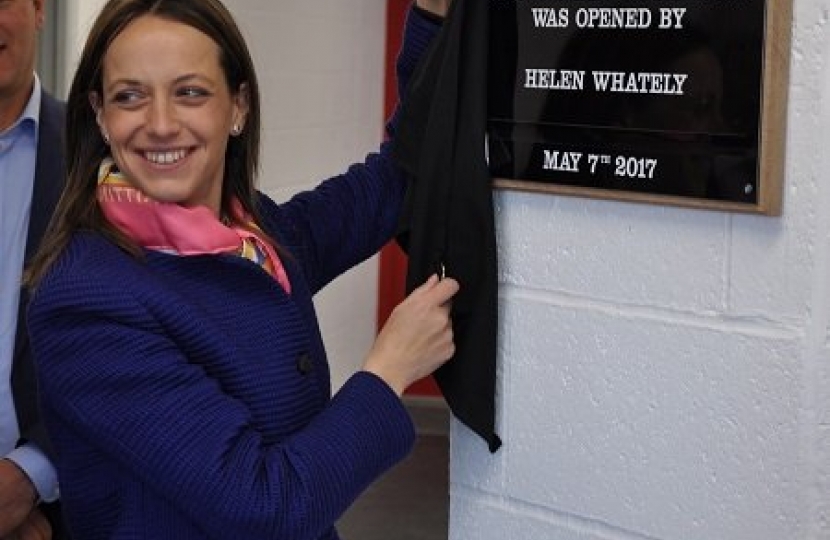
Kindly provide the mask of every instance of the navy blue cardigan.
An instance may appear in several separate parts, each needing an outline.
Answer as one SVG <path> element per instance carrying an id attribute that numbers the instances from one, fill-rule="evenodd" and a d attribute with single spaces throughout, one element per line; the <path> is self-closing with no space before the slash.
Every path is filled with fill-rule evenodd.
<path id="1" fill-rule="evenodd" d="M 72 537 L 80 540 L 113 539 L 337 539 L 333 524 L 366 486 L 408 453 L 414 441 L 414 428 L 399 398 L 383 381 L 364 371 L 353 375 L 332 399 L 328 365 L 311 297 L 331 280 L 375 253 L 394 233 L 406 184 L 384 144 L 377 155 L 279 206 L 262 194 L 259 199 L 266 230 L 291 254 L 282 258 L 293 287 L 289 297 L 271 277 L 249 261 L 230 255 L 181 257 L 151 251 L 139 262 L 95 233 L 78 233 L 39 286 L 29 307 L 29 327 L 41 387 L 43 416 L 56 450 L 64 510 Z M 435 32 L 435 24 L 411 13 L 399 62 L 399 77 L 406 79 Z"/>

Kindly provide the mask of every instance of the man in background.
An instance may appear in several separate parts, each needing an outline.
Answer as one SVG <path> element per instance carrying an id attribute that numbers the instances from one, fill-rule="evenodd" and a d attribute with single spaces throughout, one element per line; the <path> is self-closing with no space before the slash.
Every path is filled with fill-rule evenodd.
<path id="1" fill-rule="evenodd" d="M 20 285 L 24 264 L 34 253 L 48 223 L 64 183 L 63 131 L 65 107 L 42 89 L 34 70 L 38 35 L 45 18 L 45 0 L 0 0 L 0 540 L 44 540 L 64 538 L 57 505 L 58 493 L 57 476 L 49 458 L 49 444 L 38 414 L 34 369 L 25 326 L 24 309 L 27 298 Z"/>

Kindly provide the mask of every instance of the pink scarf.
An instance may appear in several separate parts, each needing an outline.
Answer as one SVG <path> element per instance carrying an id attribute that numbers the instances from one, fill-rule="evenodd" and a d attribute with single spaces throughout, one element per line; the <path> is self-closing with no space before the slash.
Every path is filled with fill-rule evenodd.
<path id="1" fill-rule="evenodd" d="M 231 253 L 244 257 L 259 265 L 275 279 L 287 293 L 291 293 L 291 286 L 283 266 L 276 252 L 238 200 L 232 201 L 232 224 L 226 225 L 219 221 L 207 207 L 186 207 L 176 204 L 155 201 L 131 185 L 118 170 L 112 158 L 106 158 L 99 166 L 97 196 L 100 207 L 108 220 L 141 246 L 150 249 L 183 256 L 209 254 Z"/>

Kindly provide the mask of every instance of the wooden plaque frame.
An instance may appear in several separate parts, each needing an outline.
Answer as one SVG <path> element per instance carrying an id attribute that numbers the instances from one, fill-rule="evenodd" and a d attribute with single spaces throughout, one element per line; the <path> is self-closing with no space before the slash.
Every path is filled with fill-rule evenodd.
<path id="1" fill-rule="evenodd" d="M 792 0 L 764 0 L 764 19 L 761 82 L 761 106 L 759 112 L 757 178 L 758 192 L 756 204 L 700 198 L 567 185 L 540 181 L 494 177 L 494 188 L 512 190 L 676 206 L 721 211 L 755 213 L 775 216 L 781 214 L 785 155 L 786 119 L 789 77 L 790 46 L 792 17 Z"/>

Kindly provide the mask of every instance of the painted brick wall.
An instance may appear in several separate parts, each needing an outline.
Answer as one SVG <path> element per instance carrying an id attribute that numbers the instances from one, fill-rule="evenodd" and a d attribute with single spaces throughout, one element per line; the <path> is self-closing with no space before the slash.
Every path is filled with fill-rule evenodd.
<path id="1" fill-rule="evenodd" d="M 501 289 L 500 358 L 498 424 L 505 445 L 495 456 L 461 424 L 452 424 L 450 540 L 825 540 L 830 538 L 830 262 L 830 181 L 830 34 L 827 1 L 806 0 L 795 3 L 784 207 L 782 217 L 763 217 L 501 191 L 496 193 Z"/>

